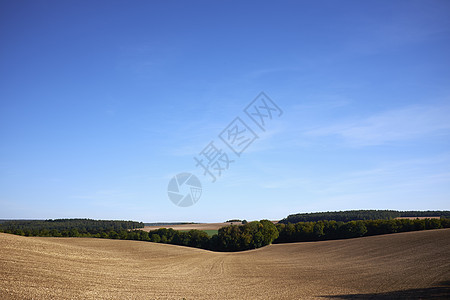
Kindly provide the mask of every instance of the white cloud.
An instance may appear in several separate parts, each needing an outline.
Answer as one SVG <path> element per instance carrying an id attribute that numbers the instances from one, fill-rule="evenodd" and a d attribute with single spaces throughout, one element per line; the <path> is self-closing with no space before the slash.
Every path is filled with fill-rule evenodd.
<path id="1" fill-rule="evenodd" d="M 315 129 L 306 132 L 305 134 L 311 136 L 321 136 L 336 135 L 342 138 L 351 146 L 367 146 L 380 145 L 392 142 L 408 140 L 435 135 L 449 134 L 450 126 L 450 106 L 422 106 L 416 105 L 388 111 L 373 115 L 366 118 L 353 121 L 348 121 L 333 125 Z"/>
<path id="2" fill-rule="evenodd" d="M 309 176 L 295 177 L 284 176 L 273 180 L 260 180 L 260 186 L 264 189 L 277 189 L 280 193 L 284 190 L 292 190 L 296 191 L 295 201 L 305 206 L 300 209 L 304 211 L 311 211 L 372 208 L 411 209 L 415 207 L 422 209 L 445 209 L 449 206 L 442 206 L 448 194 L 450 183 L 450 152 L 441 155 L 400 161 L 393 160 L 380 163 L 371 168 L 338 172 L 331 174 L 318 174 Z"/>

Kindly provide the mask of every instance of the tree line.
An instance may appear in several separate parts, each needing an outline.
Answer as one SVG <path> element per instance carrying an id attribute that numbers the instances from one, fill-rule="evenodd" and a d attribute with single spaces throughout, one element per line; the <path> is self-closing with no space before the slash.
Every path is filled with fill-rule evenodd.
<path id="1" fill-rule="evenodd" d="M 278 231 L 276 227 L 271 221 L 265 220 L 249 222 L 243 225 L 231 225 L 219 229 L 217 234 L 210 237 L 205 231 L 199 230 L 180 231 L 169 228 L 161 228 L 147 232 L 140 230 L 126 231 L 122 231 L 118 233 L 108 233 L 109 238 L 141 240 L 159 243 L 165 243 L 192 247 L 215 251 L 224 251 L 229 252 L 246 250 L 259 248 L 271 244 L 278 236 Z"/>
<path id="2" fill-rule="evenodd" d="M 276 227 L 272 222 L 265 220 L 249 222 L 243 225 L 232 225 L 224 227 L 218 230 L 218 234 L 216 234 L 211 237 L 204 231 L 199 230 L 179 231 L 172 229 L 162 228 L 148 232 L 138 229 L 141 223 L 124 221 L 97 221 L 93 223 L 93 220 L 79 219 L 73 219 L 53 223 L 49 220 L 45 221 L 15 221 L 0 225 L 0 231 L 24 236 L 59 237 L 86 237 L 118 239 L 148 241 L 152 242 L 173 244 L 199 248 L 216 251 L 239 251 L 258 248 L 272 243 L 278 236 L 278 231 Z"/>
<path id="3" fill-rule="evenodd" d="M 302 213 L 290 215 L 278 222 L 285 224 L 303 222 L 313 222 L 323 220 L 330 220 L 346 222 L 357 220 L 388 220 L 400 217 L 439 217 L 450 218 L 450 211 L 407 211 L 385 210 L 351 210 L 347 211 L 322 212 L 312 213 Z"/>
<path id="4" fill-rule="evenodd" d="M 119 231 L 139 228 L 143 228 L 144 224 L 141 222 L 132 221 L 112 220 L 73 219 L 50 219 L 48 220 L 14 220 L 6 221 L 0 224 L 0 231 L 22 235 L 31 236 L 64 236 L 68 237 L 81 236 L 95 236 L 95 235 L 111 231 Z"/>
<path id="5" fill-rule="evenodd" d="M 300 242 L 350 238 L 402 232 L 446 228 L 450 228 L 450 219 L 442 218 L 440 219 L 404 219 L 382 220 L 361 220 L 345 222 L 330 220 L 332 221 L 324 220 L 313 222 L 299 222 L 294 224 L 290 223 L 286 224 L 281 223 L 277 224 L 277 229 L 279 233 L 279 237 L 273 242 L 275 243 Z"/>
<path id="6" fill-rule="evenodd" d="M 29 228 L 23 227 L 32 223 L 4 223 L 0 225 L 0 231 L 25 236 L 83 237 L 134 240 L 180 245 L 205 249 L 215 251 L 240 251 L 259 248 L 274 243 L 280 243 L 314 241 L 350 238 L 400 232 L 445 228 L 450 228 L 450 219 L 443 218 L 439 219 L 414 219 L 366 220 L 347 221 L 349 222 L 323 220 L 312 222 L 302 222 L 285 224 L 281 223 L 274 225 L 271 221 L 265 220 L 249 222 L 243 225 L 231 225 L 219 229 L 217 234 L 211 237 L 204 231 L 199 230 L 179 231 L 172 229 L 162 228 L 148 232 L 138 229 L 141 223 L 130 221 L 97 221 L 85 219 L 72 219 L 40 221 L 31 221 L 37 223 Z M 81 227 L 68 227 L 76 223 Z"/>
<path id="7" fill-rule="evenodd" d="M 229 219 L 231 220 L 227 220 L 226 223 L 238 223 L 247 224 L 248 222 L 248 221 L 244 219 L 245 220 L 237 219 Z"/>

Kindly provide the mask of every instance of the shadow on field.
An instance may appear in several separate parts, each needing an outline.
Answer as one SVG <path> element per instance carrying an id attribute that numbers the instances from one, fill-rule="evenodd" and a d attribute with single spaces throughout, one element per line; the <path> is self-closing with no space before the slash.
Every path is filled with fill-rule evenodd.
<path id="1" fill-rule="evenodd" d="M 450 281 L 443 281 L 445 282 L 440 282 L 437 286 L 428 288 L 412 289 L 396 291 L 380 293 L 358 294 L 337 295 L 321 296 L 325 298 L 342 299 L 384 299 L 422 299 L 450 299 Z"/>

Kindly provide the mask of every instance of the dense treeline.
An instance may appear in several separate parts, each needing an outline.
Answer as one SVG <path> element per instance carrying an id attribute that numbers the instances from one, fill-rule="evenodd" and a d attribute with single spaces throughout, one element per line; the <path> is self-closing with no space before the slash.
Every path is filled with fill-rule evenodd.
<path id="1" fill-rule="evenodd" d="M 146 226 L 167 226 L 176 225 L 193 224 L 197 224 L 193 222 L 155 222 L 153 223 L 143 223 L 145 227 Z"/>
<path id="2" fill-rule="evenodd" d="M 221 228 L 218 233 L 211 237 L 204 231 L 199 230 L 179 231 L 172 229 L 162 228 L 148 232 L 138 229 L 134 229 L 142 223 L 127 221 L 97 221 L 85 219 L 57 220 L 40 221 L 36 223 L 23 223 L 24 221 L 0 224 L 0 231 L 19 235 L 32 236 L 79 237 L 88 237 L 146 241 L 187 246 L 216 251 L 239 251 L 258 248 L 274 243 L 298 242 L 350 238 L 391 233 L 443 228 L 450 228 L 450 219 L 442 218 L 440 219 L 423 219 L 361 220 L 345 222 L 324 220 L 313 222 L 302 222 L 285 224 L 279 223 L 275 225 L 267 220 L 249 222 L 244 225 L 232 225 Z M 34 227 L 26 228 L 27 224 L 32 224 Z M 75 224 L 80 227 L 68 227 Z"/>
<path id="3" fill-rule="evenodd" d="M 199 230 L 179 231 L 172 229 L 163 228 L 147 232 L 140 230 L 128 230 L 125 225 L 129 225 L 129 229 L 135 228 L 141 224 L 136 222 L 128 223 L 124 221 L 111 221 L 116 223 L 111 223 L 109 227 L 105 224 L 101 227 L 97 227 L 91 224 L 91 227 L 87 227 L 86 223 L 79 220 L 71 219 L 72 223 L 65 219 L 65 226 L 50 226 L 46 221 L 45 226 L 40 223 L 44 221 L 36 223 L 21 223 L 17 222 L 9 224 L 6 226 L 0 226 L 0 231 L 19 235 L 32 236 L 77 237 L 89 237 L 118 239 L 137 240 L 188 246 L 193 247 L 217 251 L 238 251 L 258 248 L 272 243 L 278 236 L 278 231 L 276 227 L 272 222 L 265 220 L 250 222 L 244 225 L 231 225 L 220 229 L 219 232 L 211 237 L 204 231 Z M 66 227 L 70 224 L 75 226 L 71 228 Z M 83 223 L 84 227 L 76 227 Z M 29 228 L 25 227 L 28 225 L 32 226 Z"/>
<path id="4" fill-rule="evenodd" d="M 271 244 L 279 235 L 276 226 L 271 221 L 265 220 L 249 222 L 243 225 L 233 225 L 224 227 L 219 229 L 217 237 L 213 236 L 212 238 L 213 251 L 215 246 L 219 251 L 236 251 L 259 248 L 260 247 Z"/>
<path id="5" fill-rule="evenodd" d="M 284 224 L 280 223 L 276 225 L 279 232 L 279 237 L 273 243 L 313 241 L 350 238 L 393 233 L 433 229 L 446 228 L 450 228 L 450 219 L 440 218 L 442 219 L 406 219 L 384 220 L 361 220 L 345 222 L 337 221 L 330 221 L 326 220 L 314 222 L 300 222 L 293 224 L 292 223 Z"/>
<path id="6" fill-rule="evenodd" d="M 48 220 L 11 220 L 0 224 L 0 231 L 22 235 L 31 236 L 66 236 L 70 237 L 77 236 L 95 236 L 105 232 L 126 230 L 145 227 L 142 222 L 128 221 L 106 220 L 76 219 L 50 219 Z"/>
<path id="7" fill-rule="evenodd" d="M 400 217 L 439 217 L 450 218 L 450 211 L 406 211 L 384 210 L 352 210 L 348 211 L 327 212 L 309 213 L 302 213 L 290 215 L 286 218 L 278 222 L 284 224 L 302 222 L 313 222 L 323 220 L 330 220 L 346 222 L 357 220 L 388 220 Z"/>
<path id="8" fill-rule="evenodd" d="M 275 225 L 271 222 L 267 220 L 249 222 L 244 225 L 231 225 L 219 229 L 218 233 L 211 237 L 204 231 L 199 230 L 179 231 L 171 229 L 162 228 L 148 232 L 149 241 L 194 247 L 216 251 L 239 251 L 258 248 L 272 243 L 278 236 L 278 231 Z"/>

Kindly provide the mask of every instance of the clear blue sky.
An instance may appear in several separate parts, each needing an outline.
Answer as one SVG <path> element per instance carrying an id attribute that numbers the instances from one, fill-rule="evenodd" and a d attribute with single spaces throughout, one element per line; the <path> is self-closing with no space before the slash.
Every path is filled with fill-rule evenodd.
<path id="1" fill-rule="evenodd" d="M 450 209 L 450 1 L 329 1 L 313 2 L 171 1 L 2 1 L 0 8 L 0 218 L 46 218 L 79 217 L 148 221 L 222 221 L 230 218 L 261 219 L 280 219 L 291 213 L 351 209 L 394 209 L 405 210 Z M 213 184 L 196 166 L 193 158 L 211 141 L 219 143 L 218 134 L 238 115 L 245 121 L 243 110 L 263 90 L 284 112 L 282 116 L 272 119 L 265 132 L 255 130 L 259 137 Z M 203 193 L 198 203 L 188 208 L 177 207 L 168 199 L 167 186 L 171 177 L 180 172 L 193 172 L 202 181 Z"/>

